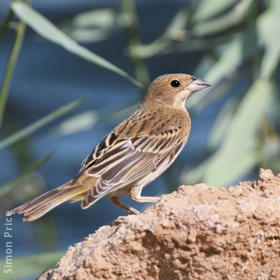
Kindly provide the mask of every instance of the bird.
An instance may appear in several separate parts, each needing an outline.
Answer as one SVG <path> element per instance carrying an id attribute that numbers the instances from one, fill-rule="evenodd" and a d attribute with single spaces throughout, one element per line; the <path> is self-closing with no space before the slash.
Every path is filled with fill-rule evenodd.
<path id="1" fill-rule="evenodd" d="M 191 127 L 191 120 L 184 103 L 193 93 L 211 86 L 208 82 L 188 74 L 180 73 L 174 74 L 165 74 L 158 77 L 150 84 L 142 101 L 134 113 L 124 120 L 109 133 L 95 148 L 82 163 L 79 171 L 75 178 L 54 189 L 7 212 L 7 215 L 24 214 L 23 221 L 33 221 L 41 217 L 60 204 L 67 201 L 76 202 L 81 201 L 81 208 L 85 209 L 92 205 L 102 198 L 108 196 L 113 204 L 133 214 L 138 214 L 139 211 L 121 202 L 120 197 L 127 194 L 136 202 L 157 202 L 161 200 L 159 196 L 141 196 L 143 188 L 163 173 L 174 161 L 180 153 L 187 142 Z"/>

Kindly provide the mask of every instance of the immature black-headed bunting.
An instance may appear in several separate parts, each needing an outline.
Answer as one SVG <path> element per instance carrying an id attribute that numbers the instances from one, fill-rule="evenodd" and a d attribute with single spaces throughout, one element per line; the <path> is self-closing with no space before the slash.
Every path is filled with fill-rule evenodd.
<path id="1" fill-rule="evenodd" d="M 109 196 L 111 201 L 116 205 L 134 214 L 138 214 L 137 210 L 121 202 L 119 197 L 128 194 L 135 202 L 157 202 L 160 197 L 141 196 L 142 189 L 166 170 L 172 164 L 183 148 L 187 141 L 191 126 L 191 121 L 185 106 L 185 102 L 192 93 L 210 86 L 207 82 L 186 74 L 167 74 L 158 77 L 150 85 L 142 102 L 133 114 L 123 121 L 104 138 L 83 162 L 78 175 L 72 180 L 63 185 L 44 194 L 8 212 L 9 216 L 16 213 L 24 215 L 23 221 L 34 221 L 58 205 L 66 201 L 80 201 L 83 209 L 87 208 L 105 196 Z"/>

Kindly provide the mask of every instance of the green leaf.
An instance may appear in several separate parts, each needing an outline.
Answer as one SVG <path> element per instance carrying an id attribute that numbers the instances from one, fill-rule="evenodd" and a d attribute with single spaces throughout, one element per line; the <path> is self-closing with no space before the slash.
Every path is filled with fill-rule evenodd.
<path id="1" fill-rule="evenodd" d="M 96 111 L 92 110 L 80 113 L 66 120 L 61 122 L 54 130 L 57 134 L 67 135 L 75 133 L 82 131 L 91 129 L 98 123 L 116 123 L 122 120 L 127 117 L 135 111 L 138 105 L 134 103 L 115 109 L 112 113 L 105 109 L 106 113 L 97 113 Z"/>
<path id="2" fill-rule="evenodd" d="M 253 28 L 248 31 L 232 40 L 231 42 L 219 48 L 220 55 L 217 62 L 211 68 L 207 73 L 204 78 L 205 80 L 209 82 L 213 85 L 218 83 L 226 79 L 232 79 L 233 74 L 237 71 L 240 66 L 246 62 L 249 57 L 256 53 L 259 48 L 259 45 L 256 36 L 255 29 Z M 192 106 L 196 107 L 196 110 L 200 110 L 203 106 L 201 105 L 209 102 L 207 100 L 203 100 L 206 92 L 211 90 L 211 86 L 208 90 L 204 90 L 204 94 L 198 94 L 193 96 L 192 101 Z M 220 96 L 226 93 L 227 91 L 220 92 Z M 217 93 L 212 93 L 215 95 Z M 227 85 L 224 86 L 227 87 Z"/>
<path id="3" fill-rule="evenodd" d="M 136 58 L 135 56 L 131 55 L 131 51 L 133 48 L 141 43 L 140 39 L 138 23 L 138 17 L 135 5 L 135 1 L 127 0 L 121 0 L 121 17 L 122 25 L 126 34 L 127 40 L 127 48 L 128 54 L 132 63 L 136 79 L 141 82 L 142 85 L 147 86 L 150 80 L 147 65 L 144 60 L 140 58 Z M 142 93 L 144 93 L 144 88 L 142 88 Z"/>
<path id="4" fill-rule="evenodd" d="M 86 43 L 99 41 L 106 39 L 118 26 L 120 29 L 120 24 L 118 24 L 118 14 L 112 9 L 94 9 L 96 10 L 87 11 L 79 14 L 75 16 L 70 20 L 65 22 L 61 25 L 62 30 L 77 41 Z"/>
<path id="5" fill-rule="evenodd" d="M 232 73 L 251 55 L 258 50 L 258 45 L 256 41 L 256 35 L 254 29 L 249 31 L 236 38 L 228 44 L 223 48 L 221 50 L 221 54 L 217 62 L 207 74 L 205 78 L 208 82 L 214 83 L 220 80 L 231 76 Z"/>
<path id="6" fill-rule="evenodd" d="M 142 87 L 136 80 L 124 71 L 105 59 L 101 57 L 84 47 L 80 45 L 60 30 L 52 23 L 47 19 L 31 8 L 26 5 L 22 3 L 13 3 L 12 8 L 16 15 L 23 20 L 34 30 L 40 35 L 44 38 L 57 44 L 61 46 L 72 53 L 81 57 L 102 67 L 112 71 L 124 77 L 136 85 Z"/>
<path id="7" fill-rule="evenodd" d="M 14 16 L 14 14 L 12 10 L 10 9 L 2 25 L 1 24 L 0 33 L 0 43 L 1 43 L 7 32 L 10 24 Z"/>
<path id="8" fill-rule="evenodd" d="M 92 110 L 90 111 L 86 111 L 78 114 L 62 122 L 56 127 L 55 131 L 60 134 L 65 135 L 75 133 L 93 128 L 94 125 L 101 119 L 99 114 Z"/>
<path id="9" fill-rule="evenodd" d="M 265 51 L 264 56 L 262 60 L 261 67 L 261 76 L 268 78 L 272 76 L 276 69 L 277 65 L 279 65 L 280 55 L 280 48 L 279 25 L 280 1 L 276 0 L 271 0 L 269 7 L 260 17 L 257 22 L 257 31 L 260 38 L 261 44 L 265 46 Z"/>
<path id="10" fill-rule="evenodd" d="M 7 100 L 10 87 L 14 70 L 17 59 L 20 51 L 24 36 L 26 27 L 25 22 L 21 20 L 18 24 L 16 31 L 16 35 L 11 52 L 9 57 L 8 62 L 6 69 L 4 73 L 3 81 L 1 86 L 0 95 L 0 128 L 2 125 L 2 123 Z M 5 34 L 8 24 L 11 20 L 13 16 L 13 15 L 12 11 L 10 11 L 2 29 L 1 35 L 2 39 Z"/>
<path id="11" fill-rule="evenodd" d="M 247 93 L 235 114 L 229 127 L 228 130 L 223 147 L 214 154 L 209 161 L 205 172 L 204 179 L 205 183 L 216 186 L 224 186 L 236 179 L 245 174 L 255 165 L 258 160 L 258 154 L 255 150 L 256 146 L 256 134 L 269 104 L 274 90 L 272 83 L 264 79 L 259 79 L 252 86 Z"/>
<path id="12" fill-rule="evenodd" d="M 233 74 L 230 78 L 223 80 L 222 81 L 222 82 L 217 84 L 216 87 L 213 83 L 213 88 L 211 87 L 205 90 L 201 93 L 193 95 L 190 100 L 187 107 L 191 107 L 192 112 L 193 112 L 197 113 L 201 111 L 210 104 L 220 99 L 226 94 L 230 92 L 234 86 L 237 80 L 237 75 Z M 203 75 L 194 75 L 197 77 L 203 77 Z"/>
<path id="13" fill-rule="evenodd" d="M 1 149 L 8 146 L 13 144 L 21 139 L 25 138 L 26 137 L 35 131 L 49 123 L 53 121 L 59 117 L 67 113 L 75 108 L 84 102 L 85 98 L 81 98 L 64 106 L 54 111 L 48 115 L 35 122 L 23 129 L 13 134 L 0 142 L 0 149 Z"/>
<path id="14" fill-rule="evenodd" d="M 12 258 L 12 272 L 10 273 L 5 272 L 10 267 L 6 264 L 8 260 L 8 265 L 9 263 L 10 259 L 1 259 L 0 262 L 0 267 L 2 268 L 0 271 L 0 279 L 11 280 L 34 276 L 34 275 L 42 272 L 47 269 L 55 266 L 55 265 L 65 252 L 59 251 L 51 252 L 34 255 L 14 258 Z"/>
<path id="15" fill-rule="evenodd" d="M 185 39 L 187 37 L 186 30 L 185 31 L 188 22 L 189 20 L 189 15 L 191 10 L 190 7 L 186 7 L 179 10 L 173 18 L 167 27 L 163 35 L 163 37 L 168 37 L 172 39 L 179 40 Z"/>
<path id="16" fill-rule="evenodd" d="M 237 103 L 235 98 L 231 98 L 224 106 L 220 112 L 211 131 L 208 142 L 208 147 L 212 150 L 218 146 L 222 141 L 223 137 L 228 129 L 232 119 L 234 112 L 234 111 L 237 106 L 236 102 Z"/>
<path id="17" fill-rule="evenodd" d="M 252 10 L 250 5 L 255 1 L 251 0 L 243 0 L 234 7 L 227 12 L 222 14 L 216 18 L 198 23 L 194 24 L 194 27 L 192 31 L 192 34 L 198 37 L 212 34 L 221 32 L 225 32 L 234 27 L 242 23 L 248 17 L 248 13 Z M 211 3 L 211 1 L 208 1 L 209 4 L 216 9 L 216 6 Z M 223 0 L 218 3 L 224 2 Z"/>
<path id="18" fill-rule="evenodd" d="M 223 11 L 236 3 L 236 0 L 225 0 L 215 1 L 214 5 L 213 2 L 213 1 L 206 0 L 202 0 L 198 5 L 195 12 L 193 16 L 193 19 L 196 21 L 201 21 L 214 16 L 218 14 L 223 12 Z"/>
<path id="19" fill-rule="evenodd" d="M 279 65 L 280 51 L 280 46 L 279 48 L 274 45 L 267 48 L 263 58 L 262 60 L 261 69 L 261 77 L 267 78 L 271 78 L 274 73 L 275 72 L 278 65 Z"/>
<path id="20" fill-rule="evenodd" d="M 0 196 L 2 196 L 8 192 L 15 186 L 26 176 L 44 164 L 53 154 L 53 152 L 50 152 L 41 159 L 35 162 L 24 170 L 16 179 L 12 181 L 0 186 Z"/>

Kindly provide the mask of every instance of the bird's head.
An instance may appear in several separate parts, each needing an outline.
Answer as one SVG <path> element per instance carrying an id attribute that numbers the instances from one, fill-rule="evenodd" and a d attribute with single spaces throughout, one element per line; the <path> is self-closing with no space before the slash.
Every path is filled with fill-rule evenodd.
<path id="1" fill-rule="evenodd" d="M 185 106 L 185 102 L 192 93 L 199 91 L 206 88 L 210 86 L 210 83 L 187 74 L 166 74 L 160 76 L 153 81 L 148 88 L 146 96 L 144 99 L 144 103 L 148 101 L 150 105 L 158 103 L 171 106 L 180 107 Z"/>

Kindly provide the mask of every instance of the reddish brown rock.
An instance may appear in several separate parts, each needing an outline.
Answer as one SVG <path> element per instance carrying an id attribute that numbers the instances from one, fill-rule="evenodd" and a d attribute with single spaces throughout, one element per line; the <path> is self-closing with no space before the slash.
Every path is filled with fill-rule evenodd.
<path id="1" fill-rule="evenodd" d="M 227 189 L 218 189 L 202 184 L 191 186 L 181 186 L 177 191 L 167 195 L 163 195 L 161 201 L 139 215 L 123 217 L 112 225 L 104 226 L 89 236 L 82 242 L 70 248 L 54 269 L 48 270 L 39 277 L 40 280 L 60 279 L 71 279 L 75 280 L 94 279 L 158 279 L 162 280 L 189 279 L 195 280 L 204 279 L 227 279 L 231 280 L 254 279 L 264 280 L 269 279 L 280 279 L 280 176 L 275 177 L 270 170 L 261 170 L 259 181 L 253 182 L 244 182 L 235 187 Z"/>

